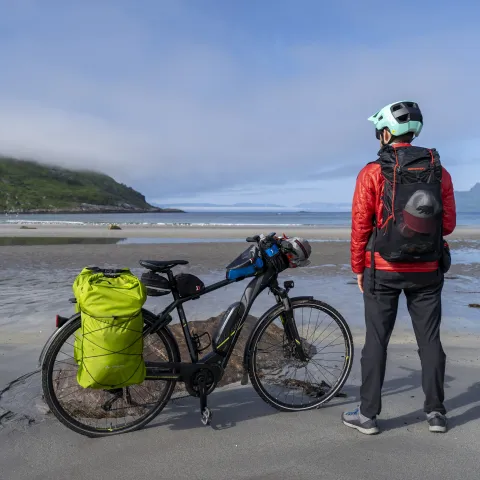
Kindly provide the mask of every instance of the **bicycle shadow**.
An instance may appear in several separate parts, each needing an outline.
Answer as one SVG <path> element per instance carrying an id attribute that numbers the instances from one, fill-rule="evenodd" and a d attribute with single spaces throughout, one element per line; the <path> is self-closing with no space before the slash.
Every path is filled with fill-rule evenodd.
<path id="1" fill-rule="evenodd" d="M 212 428 L 218 430 L 233 428 L 239 423 L 247 420 L 274 415 L 281 413 L 269 405 L 260 398 L 254 389 L 249 386 L 216 391 L 208 397 L 208 404 L 213 413 Z M 167 427 L 173 430 L 189 430 L 195 428 L 205 428 L 200 421 L 199 398 L 185 397 L 178 399 L 171 400 L 160 416 L 144 428 Z M 409 375 L 385 381 L 383 389 L 383 397 L 411 391 L 421 387 L 421 372 L 403 367 L 402 368 L 409 371 Z M 328 408 L 351 404 L 360 400 L 359 393 L 359 386 L 353 385 L 345 385 L 341 392 L 346 395 L 346 399 L 335 398 L 319 409 Z M 454 379 L 451 377 L 446 377 L 450 381 Z"/>
<path id="2" fill-rule="evenodd" d="M 243 421 L 274 415 L 280 413 L 261 399 L 252 387 L 239 387 L 234 389 L 218 390 L 208 396 L 208 405 L 213 414 L 211 426 L 214 430 L 221 430 L 233 428 Z M 172 430 L 191 430 L 197 428 L 205 428 L 200 419 L 200 403 L 197 397 L 185 397 L 171 400 L 160 416 L 144 428 L 168 427 Z"/>

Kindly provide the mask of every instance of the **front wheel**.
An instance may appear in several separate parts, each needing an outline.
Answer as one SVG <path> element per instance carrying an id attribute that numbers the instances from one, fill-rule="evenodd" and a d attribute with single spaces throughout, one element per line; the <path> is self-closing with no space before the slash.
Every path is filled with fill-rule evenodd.
<path id="1" fill-rule="evenodd" d="M 280 305 L 266 316 L 257 327 L 249 346 L 248 365 L 249 376 L 253 386 L 262 399 L 280 411 L 299 411 L 317 408 L 332 399 L 342 388 L 351 370 L 354 352 L 353 339 L 348 325 L 340 313 L 326 303 L 312 299 L 292 299 L 293 318 L 306 356 L 300 360 L 295 344 L 288 340 L 282 320 L 283 306 Z"/>

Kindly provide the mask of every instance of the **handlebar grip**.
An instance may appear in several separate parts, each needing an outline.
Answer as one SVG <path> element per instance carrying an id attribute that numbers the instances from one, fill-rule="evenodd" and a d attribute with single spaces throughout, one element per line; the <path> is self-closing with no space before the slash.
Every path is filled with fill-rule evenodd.
<path id="1" fill-rule="evenodd" d="M 260 237 L 261 236 L 257 235 L 252 237 L 247 237 L 246 240 L 247 242 L 254 243 L 258 243 L 259 239 L 260 241 Z"/>

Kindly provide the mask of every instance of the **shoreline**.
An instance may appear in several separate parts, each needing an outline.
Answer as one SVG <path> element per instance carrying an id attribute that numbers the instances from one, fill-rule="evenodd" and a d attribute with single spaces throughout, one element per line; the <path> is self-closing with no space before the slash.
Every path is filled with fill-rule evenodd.
<path id="1" fill-rule="evenodd" d="M 41 209 L 28 211 L 0 211 L 0 214 L 5 215 L 23 215 L 27 216 L 44 215 L 55 215 L 59 214 L 66 215 L 101 214 L 131 214 L 154 213 L 186 213 L 185 211 L 173 208 L 168 208 L 164 209 L 160 207 L 153 207 L 149 209 L 137 208 L 139 209 L 126 209 L 110 208 L 104 207 L 106 208 L 76 209 L 66 209 L 44 210 Z"/>
<path id="2" fill-rule="evenodd" d="M 121 226 L 121 230 L 109 230 L 107 225 L 96 225 L 80 223 L 76 224 L 68 224 L 62 223 L 56 224 L 37 222 L 22 222 L 16 223 L 0 224 L 0 237 L 46 237 L 125 238 L 238 238 L 238 242 L 244 242 L 247 236 L 275 231 L 279 234 L 285 233 L 291 236 L 300 236 L 315 240 L 350 240 L 351 226 L 307 225 L 193 225 L 189 224 L 165 225 L 144 224 L 140 225 L 127 225 Z M 480 239 L 480 226 L 459 226 L 446 240 L 475 240 Z"/>

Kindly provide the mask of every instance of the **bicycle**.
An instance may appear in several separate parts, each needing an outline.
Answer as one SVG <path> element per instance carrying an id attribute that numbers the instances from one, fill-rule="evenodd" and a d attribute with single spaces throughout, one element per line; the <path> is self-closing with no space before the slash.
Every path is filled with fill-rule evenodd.
<path id="1" fill-rule="evenodd" d="M 260 293 L 268 288 L 277 302 L 254 323 L 243 353 L 243 373 L 240 384 L 245 385 L 250 380 L 258 395 L 266 402 L 280 411 L 300 411 L 318 408 L 338 396 L 351 370 L 354 352 L 353 339 L 348 324 L 337 310 L 312 296 L 289 297 L 289 291 L 294 288 L 294 281 L 285 281 L 281 288 L 278 282 L 279 271 L 286 269 L 269 259 L 266 251 L 276 243 L 276 233 L 246 238 L 247 242 L 255 243 L 263 267 L 255 271 L 240 300 L 226 310 L 213 339 L 203 348 L 199 339 L 204 335 L 191 334 L 183 304 L 238 281 L 244 280 L 247 276 L 222 280 L 188 296 L 180 296 L 175 275 L 172 270 L 176 266 L 189 264 L 186 260 L 157 261 L 139 260 L 149 276 L 159 277 L 162 291 L 154 291 L 147 286 L 147 294 L 155 296 L 173 294 L 173 301 L 158 316 L 142 308 L 144 327 L 144 356 L 148 375 L 142 384 L 113 390 L 82 389 L 75 381 L 76 364 L 72 354 L 66 354 L 66 360 L 56 360 L 64 347 L 73 346 L 73 339 L 81 324 L 81 314 L 77 313 L 68 318 L 56 315 L 57 328 L 45 345 L 39 360 L 42 370 L 42 385 L 45 401 L 58 420 L 75 432 L 92 437 L 97 437 L 129 432 L 142 428 L 160 413 L 168 403 L 177 384 L 183 384 L 189 395 L 200 398 L 201 421 L 205 426 L 211 423 L 212 413 L 207 404 L 207 398 L 216 388 L 224 373 L 253 303 Z M 169 327 L 176 308 L 191 361 L 182 361 L 178 344 Z M 313 311 L 326 316 L 328 325 L 315 323 L 311 340 L 309 336 Z M 310 363 L 324 376 L 321 382 L 306 370 Z M 148 339 L 159 340 L 160 348 L 148 344 Z M 156 356 L 160 355 L 162 361 L 149 361 L 151 352 Z M 307 324 L 303 312 L 304 308 L 311 309 Z M 200 358 L 199 354 L 211 345 L 211 351 Z M 272 355 L 277 346 L 280 359 L 276 360 Z M 287 392 L 283 399 L 278 392 L 283 387 Z M 79 393 L 86 393 L 87 399 L 82 403 Z M 327 331 L 332 325 L 338 329 L 337 333 Z M 326 345 L 319 347 L 316 340 L 326 341 Z M 66 380 L 67 386 L 60 386 L 60 380 Z M 138 403 L 150 396 L 144 406 Z M 93 407 L 95 401 L 101 405 L 98 410 Z M 119 425 L 119 419 L 122 412 L 125 419 Z M 264 341 L 267 345 L 266 349 L 261 349 Z M 294 399 L 301 393 L 301 400 Z M 138 407 L 139 415 L 133 416 Z M 263 360 L 267 365 L 262 369 Z"/>

